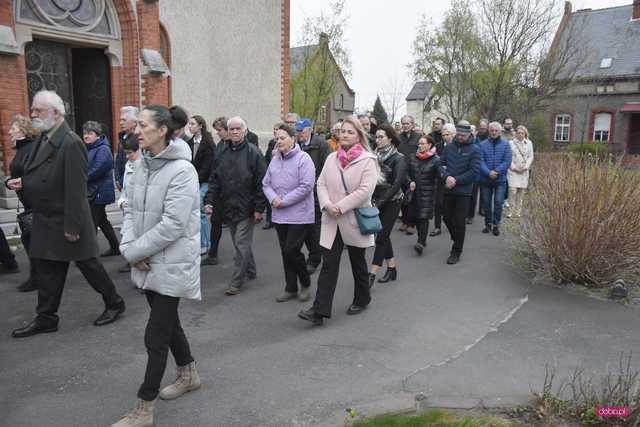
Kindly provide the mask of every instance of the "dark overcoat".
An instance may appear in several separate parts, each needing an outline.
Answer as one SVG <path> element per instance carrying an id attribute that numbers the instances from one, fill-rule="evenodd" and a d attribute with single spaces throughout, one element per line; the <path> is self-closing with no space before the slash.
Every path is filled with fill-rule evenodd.
<path id="1" fill-rule="evenodd" d="M 49 139 L 43 134 L 33 145 L 33 150 L 27 161 L 22 178 L 23 193 L 33 210 L 33 223 L 30 257 L 49 260 L 64 261 L 83 260 L 98 256 L 98 248 L 94 226 L 87 197 L 87 152 L 81 139 L 71 130 L 66 122 L 62 123 Z M 79 240 L 72 243 L 65 239 L 64 232 L 72 234 L 79 234 Z"/>
<path id="2" fill-rule="evenodd" d="M 440 180 L 441 170 L 441 162 L 439 156 L 435 155 L 427 159 L 423 160 L 418 158 L 414 155 L 411 159 L 409 165 L 409 176 L 411 181 L 415 182 L 416 186 L 411 204 L 410 213 L 410 219 L 413 221 L 429 219 L 433 218 L 434 206 L 436 199 L 436 188 L 437 184 Z"/>

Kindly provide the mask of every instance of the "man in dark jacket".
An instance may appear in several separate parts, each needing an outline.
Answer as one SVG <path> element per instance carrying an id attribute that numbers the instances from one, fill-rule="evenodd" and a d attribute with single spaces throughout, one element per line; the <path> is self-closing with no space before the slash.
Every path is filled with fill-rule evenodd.
<path id="1" fill-rule="evenodd" d="M 8 185 L 15 190 L 22 189 L 25 197 L 33 208 L 33 224 L 30 255 L 36 264 L 38 279 L 38 294 L 37 317 L 25 327 L 14 330 L 12 336 L 18 338 L 57 330 L 58 320 L 57 313 L 70 261 L 74 261 L 91 286 L 102 295 L 106 307 L 104 311 L 93 323 L 98 326 L 113 322 L 125 309 L 124 301 L 117 293 L 114 285 L 97 258 L 98 247 L 87 195 L 87 152 L 80 138 L 72 131 L 64 120 L 65 108 L 63 101 L 55 92 L 41 91 L 34 96 L 32 108 L 33 125 L 42 132 L 26 164 L 23 176 L 9 181 Z"/>
<path id="2" fill-rule="evenodd" d="M 315 167 L 316 175 L 316 182 L 321 172 L 327 157 L 331 154 L 332 149 L 322 136 L 314 134 L 312 128 L 312 121 L 307 118 L 303 118 L 296 123 L 297 139 L 300 146 L 312 159 Z M 314 188 L 315 214 L 315 226 L 310 229 L 305 240 L 305 244 L 309 252 L 307 263 L 307 269 L 310 275 L 314 273 L 321 262 L 320 232 L 321 220 L 321 211 L 319 205 L 315 185 Z"/>
<path id="3" fill-rule="evenodd" d="M 256 146 L 257 147 L 259 147 L 259 139 L 257 135 L 258 134 L 256 134 L 248 129 L 247 128 L 247 133 L 246 137 L 247 141 Z"/>
<path id="4" fill-rule="evenodd" d="M 478 176 L 476 176 L 474 180 L 472 191 L 472 196 L 469 210 L 467 215 L 467 219 L 466 223 L 469 225 L 473 223 L 473 219 L 475 215 L 476 206 L 478 205 L 478 198 L 480 185 Z M 477 132 L 472 142 L 475 145 L 480 149 L 480 145 L 484 140 L 488 138 L 488 119 L 481 119 L 478 123 L 476 130 Z M 480 213 L 482 216 L 483 212 L 482 206 L 480 206 Z"/>
<path id="5" fill-rule="evenodd" d="M 120 126 L 121 130 L 119 134 L 119 144 L 115 159 L 114 169 L 116 186 L 119 192 L 122 190 L 123 181 L 127 159 L 122 146 L 123 140 L 130 138 L 136 138 L 134 131 L 137 123 L 138 108 L 133 106 L 125 106 L 120 109 Z"/>
<path id="6" fill-rule="evenodd" d="M 479 176 L 480 182 L 481 200 L 485 214 L 485 228 L 481 231 L 486 234 L 492 232 L 496 236 L 500 235 L 499 226 L 501 222 L 503 207 L 507 190 L 507 174 L 512 161 L 512 153 L 510 144 L 501 136 L 502 128 L 499 122 L 493 122 L 489 124 L 489 137 L 481 143 L 480 148 L 482 154 L 480 163 Z"/>
<path id="7" fill-rule="evenodd" d="M 225 291 L 226 295 L 238 295 L 246 279 L 253 280 L 256 276 L 256 266 L 252 251 L 252 246 L 254 223 L 261 221 L 266 204 L 266 200 L 262 190 L 262 180 L 266 170 L 264 158 L 257 147 L 246 140 L 246 124 L 241 117 L 232 117 L 227 123 L 230 141 L 221 143 L 209 182 L 209 188 L 205 198 L 205 213 L 214 214 L 228 225 L 235 250 L 235 268 L 229 286 Z"/>
<path id="8" fill-rule="evenodd" d="M 438 117 L 433 120 L 432 127 L 432 132 L 429 134 L 435 142 L 436 146 L 437 154 L 441 157 L 444 147 L 444 142 L 442 132 L 443 127 L 445 123 L 445 119 Z"/>
<path id="9" fill-rule="evenodd" d="M 453 243 L 450 255 L 446 264 L 458 264 L 463 248 L 466 231 L 466 217 L 469 207 L 473 182 L 479 166 L 480 158 L 480 150 L 474 145 L 470 143 L 471 125 L 466 121 L 460 121 L 456 127 L 456 137 L 452 143 L 445 145 L 442 158 L 444 186 L 444 219 L 451 236 Z"/>
<path id="10" fill-rule="evenodd" d="M 404 155 L 406 159 L 410 159 L 414 157 L 417 150 L 418 142 L 422 134 L 414 131 L 415 121 L 413 117 L 409 115 L 406 115 L 401 118 L 402 131 L 399 135 L 400 142 L 397 150 Z M 410 224 L 409 218 L 414 216 L 408 211 L 412 208 L 408 205 L 404 204 L 401 209 L 402 215 L 402 224 L 399 230 L 408 232 L 406 234 L 413 234 L 415 231 L 415 224 Z"/>

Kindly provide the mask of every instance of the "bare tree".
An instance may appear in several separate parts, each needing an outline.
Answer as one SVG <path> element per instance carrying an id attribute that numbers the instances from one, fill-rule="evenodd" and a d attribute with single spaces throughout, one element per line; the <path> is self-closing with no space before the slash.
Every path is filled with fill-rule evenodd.
<path id="1" fill-rule="evenodd" d="M 420 22 L 417 35 L 413 43 L 413 62 L 410 66 L 416 79 L 431 82 L 434 86 L 434 96 L 440 98 L 443 103 L 448 114 L 456 121 L 468 116 L 473 107 L 473 89 L 474 77 L 478 69 L 478 56 L 480 41 L 476 29 L 476 21 L 468 0 L 454 0 L 441 25 L 436 28 L 424 15 Z"/>
<path id="2" fill-rule="evenodd" d="M 397 117 L 398 112 L 406 105 L 407 81 L 405 78 L 399 78 L 395 76 L 389 79 L 388 82 L 382 90 L 381 88 L 380 99 L 388 115 L 389 123 L 394 123 Z"/>

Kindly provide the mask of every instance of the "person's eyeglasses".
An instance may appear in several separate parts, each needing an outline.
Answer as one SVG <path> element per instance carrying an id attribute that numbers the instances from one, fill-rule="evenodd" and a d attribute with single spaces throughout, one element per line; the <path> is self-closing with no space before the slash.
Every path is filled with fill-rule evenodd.
<path id="1" fill-rule="evenodd" d="M 386 137 L 385 135 L 377 135 L 376 134 L 375 139 L 382 139 Z"/>
<path id="2" fill-rule="evenodd" d="M 40 113 L 46 111 L 50 110 L 50 108 L 42 108 L 32 107 L 30 110 L 30 112 Z"/>
<path id="3" fill-rule="evenodd" d="M 230 126 L 229 131 L 233 132 L 234 131 L 240 131 L 243 129 L 240 127 L 231 127 Z"/>

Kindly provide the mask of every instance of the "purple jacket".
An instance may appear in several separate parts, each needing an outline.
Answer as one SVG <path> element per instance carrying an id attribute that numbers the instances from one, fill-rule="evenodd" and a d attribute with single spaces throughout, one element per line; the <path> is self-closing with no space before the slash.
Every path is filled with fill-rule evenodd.
<path id="1" fill-rule="evenodd" d="M 315 184 L 315 168 L 311 157 L 296 144 L 292 150 L 284 157 L 275 149 L 271 161 L 262 182 L 264 193 L 270 205 L 277 195 L 283 201 L 279 208 L 272 208 L 272 222 L 279 224 L 313 224 L 315 220 L 315 212 L 313 191 Z"/>

